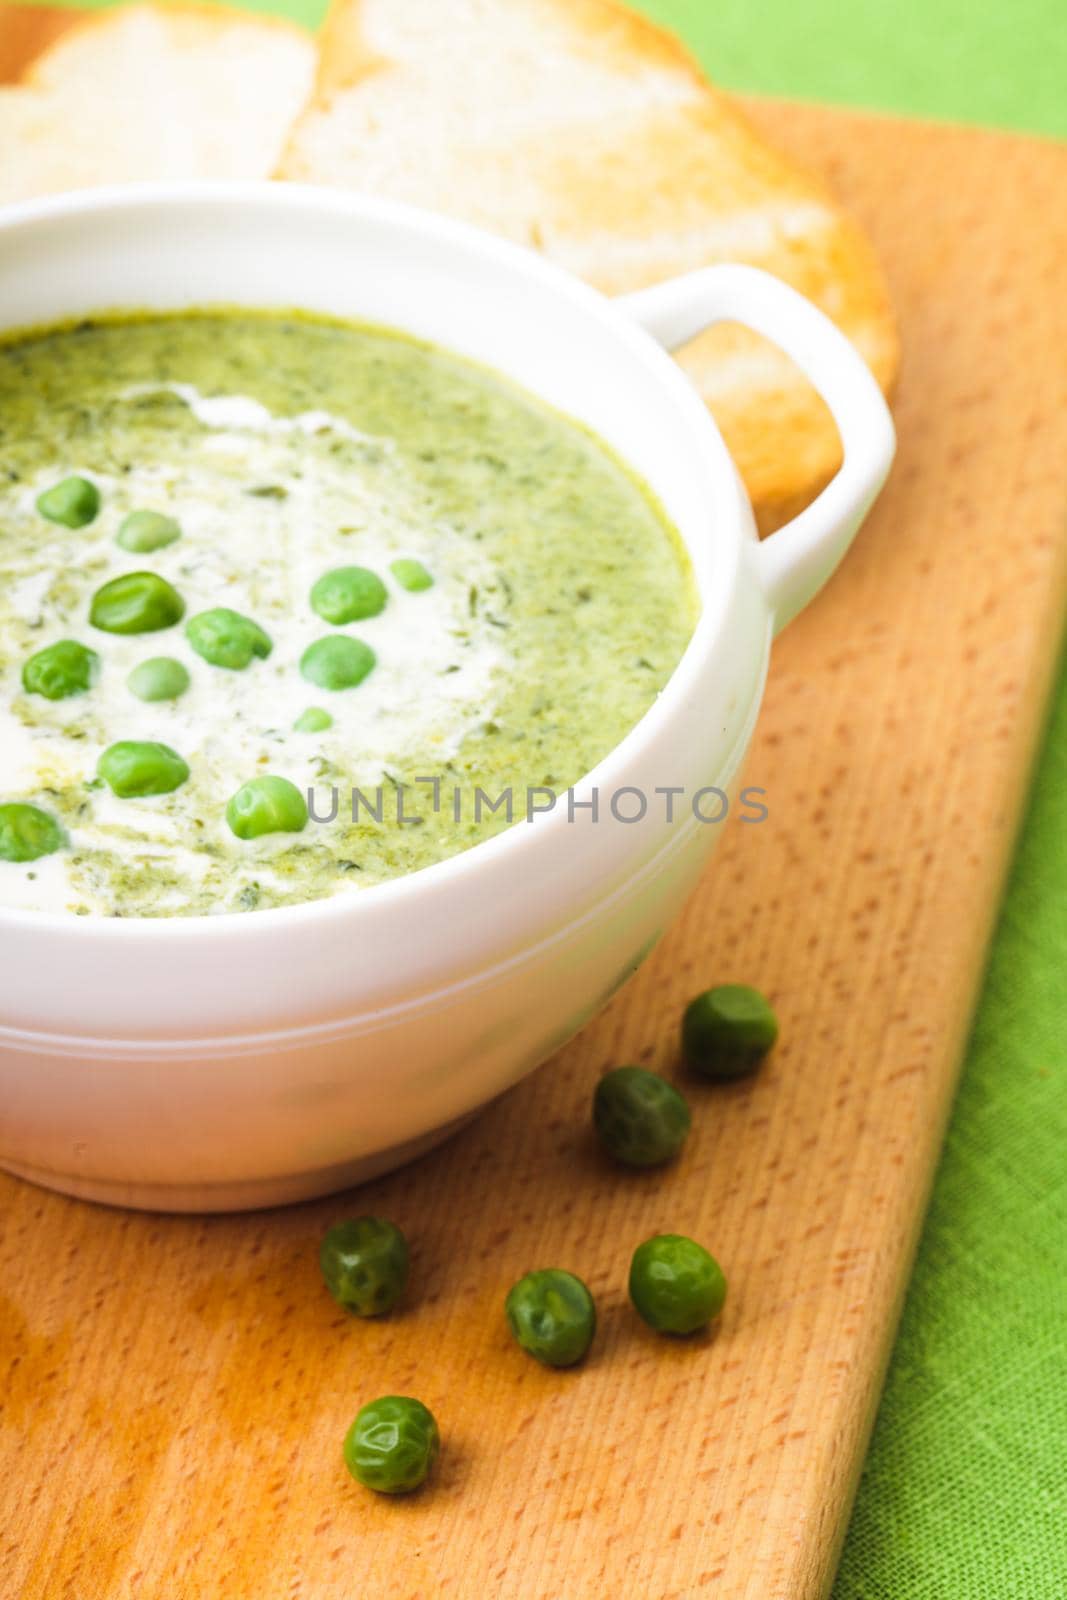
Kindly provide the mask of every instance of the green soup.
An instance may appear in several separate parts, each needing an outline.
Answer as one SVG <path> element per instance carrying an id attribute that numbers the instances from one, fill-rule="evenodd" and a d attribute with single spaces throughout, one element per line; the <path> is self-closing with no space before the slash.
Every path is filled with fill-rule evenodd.
<path id="1" fill-rule="evenodd" d="M 225 312 L 101 320 L 18 338 L 0 350 L 0 905 L 112 915 L 192 914 L 294 904 L 410 873 L 478 843 L 563 793 L 620 741 L 665 686 L 691 635 L 698 606 L 683 546 L 646 489 L 599 440 L 500 376 L 448 353 L 384 330 L 290 315 Z"/>

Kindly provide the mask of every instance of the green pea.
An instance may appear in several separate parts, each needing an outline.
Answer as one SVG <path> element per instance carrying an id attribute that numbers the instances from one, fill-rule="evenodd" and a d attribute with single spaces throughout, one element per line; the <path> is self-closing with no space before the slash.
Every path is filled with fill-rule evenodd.
<path id="1" fill-rule="evenodd" d="M 655 1236 L 639 1246 L 633 1255 L 629 1278 L 629 1294 L 635 1308 L 646 1323 L 656 1331 L 683 1335 L 693 1332 L 709 1323 L 722 1309 L 726 1294 L 726 1280 L 720 1267 L 708 1251 L 691 1239 L 681 1235 L 665 1234 Z"/>
<path id="2" fill-rule="evenodd" d="M 388 598 L 387 591 L 380 578 L 371 570 L 357 565 L 333 569 L 318 579 L 310 591 L 310 604 L 317 614 L 332 624 L 340 625 L 376 616 L 383 610 Z"/>
<path id="3" fill-rule="evenodd" d="M 391 1311 L 402 1294 L 407 1280 L 409 1259 L 407 1243 L 400 1229 L 387 1220 L 366 1216 L 342 1222 L 329 1229 L 320 1246 L 320 1266 L 325 1283 L 334 1299 L 346 1309 L 361 1317 L 377 1316 Z"/>
<path id="4" fill-rule="evenodd" d="M 133 694 L 145 702 L 155 702 L 175 700 L 187 691 L 191 682 L 188 670 L 179 660 L 167 657 L 154 657 L 146 660 L 134 668 L 127 677 L 127 685 Z"/>
<path id="5" fill-rule="evenodd" d="M 41 515 L 53 522 L 75 530 L 91 524 L 100 510 L 101 497 L 95 485 L 83 477 L 74 475 L 63 480 L 37 496 L 36 505 Z"/>
<path id="6" fill-rule="evenodd" d="M 248 780 L 231 798 L 226 809 L 226 819 L 231 830 L 239 839 L 250 840 L 270 833 L 283 832 L 295 833 L 303 830 L 309 818 L 305 798 L 295 785 L 283 777 L 265 775 Z"/>
<path id="7" fill-rule="evenodd" d="M 579 1278 L 562 1269 L 544 1269 L 528 1273 L 512 1287 L 505 1301 L 505 1313 L 512 1334 L 521 1348 L 546 1365 L 559 1368 L 572 1366 L 585 1356 L 593 1339 L 596 1325 L 595 1303 L 587 1287 Z"/>
<path id="8" fill-rule="evenodd" d="M 88 690 L 96 675 L 100 659 L 94 651 L 74 640 L 60 640 L 32 655 L 23 666 L 21 676 L 22 685 L 27 693 L 40 695 L 54 701 L 80 694 Z"/>
<path id="9" fill-rule="evenodd" d="M 376 656 L 370 648 L 360 640 L 338 634 L 321 638 L 308 647 L 301 657 L 300 670 L 305 679 L 326 690 L 337 691 L 357 686 L 364 680 L 376 664 Z"/>
<path id="10" fill-rule="evenodd" d="M 126 798 L 153 796 L 171 793 L 188 780 L 190 769 L 184 759 L 167 744 L 149 741 L 120 741 L 109 746 L 100 756 L 97 766 L 97 776 L 105 781 L 117 797 Z"/>
<path id="11" fill-rule="evenodd" d="M 221 607 L 199 613 L 190 619 L 185 630 L 190 645 L 209 664 L 229 670 L 244 670 L 255 658 L 264 659 L 270 656 L 273 647 L 271 639 L 256 622 L 229 608 Z"/>
<path id="12" fill-rule="evenodd" d="M 32 861 L 57 851 L 67 842 L 64 830 L 50 814 L 31 804 L 14 802 L 0 805 L 0 861 L 19 863 Z"/>
<path id="13" fill-rule="evenodd" d="M 142 553 L 151 552 L 169 545 L 181 537 L 181 527 L 175 519 L 159 512 L 148 510 L 136 510 L 127 515 L 116 534 L 116 542 L 127 551 Z"/>
<path id="14" fill-rule="evenodd" d="M 346 1466 L 353 1477 L 364 1486 L 382 1494 L 399 1494 L 413 1491 L 425 1481 L 440 1453 L 440 1438 L 436 1420 L 426 1406 L 416 1399 L 403 1396 L 384 1396 L 366 1405 L 359 1411 L 344 1440 L 343 1453 Z"/>
<path id="15" fill-rule="evenodd" d="M 752 1071 L 776 1042 L 778 1031 L 777 1017 L 766 998 L 754 988 L 733 984 L 714 987 L 696 997 L 685 1010 L 682 1027 L 683 1052 L 690 1067 L 702 1078 L 731 1081 Z"/>
<path id="16" fill-rule="evenodd" d="M 181 620 L 185 610 L 185 602 L 171 584 L 156 574 L 144 570 L 120 576 L 104 584 L 93 596 L 90 611 L 90 623 L 99 629 L 115 634 L 126 635 L 157 631 L 171 627 Z"/>
<path id="17" fill-rule="evenodd" d="M 636 1167 L 650 1167 L 662 1164 L 677 1156 L 690 1130 L 691 1118 L 688 1105 L 682 1094 L 663 1078 L 638 1066 L 624 1066 L 611 1071 L 598 1082 L 593 1098 L 593 1121 L 598 1136 L 611 1155 L 624 1164 Z"/>
<path id="18" fill-rule="evenodd" d="M 306 709 L 295 721 L 293 726 L 296 731 L 307 732 L 321 732 L 333 726 L 333 717 L 322 708 L 312 706 Z"/>
<path id="19" fill-rule="evenodd" d="M 432 576 L 420 561 L 410 558 L 400 558 L 390 563 L 390 570 L 398 583 L 406 590 L 412 592 L 423 591 L 432 587 L 435 581 Z"/>

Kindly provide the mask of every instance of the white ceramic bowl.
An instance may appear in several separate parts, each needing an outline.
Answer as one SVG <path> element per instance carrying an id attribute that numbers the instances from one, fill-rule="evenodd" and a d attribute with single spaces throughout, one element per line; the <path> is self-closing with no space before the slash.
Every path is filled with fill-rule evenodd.
<path id="1" fill-rule="evenodd" d="M 0 328 L 15 329 L 105 310 L 216 305 L 300 308 L 397 326 L 493 366 L 597 431 L 652 485 L 688 546 L 703 604 L 692 642 L 659 701 L 575 792 L 574 821 L 565 804 L 466 853 L 392 883 L 295 908 L 213 917 L 130 920 L 0 911 L 0 1165 L 51 1187 L 98 1199 L 160 1209 L 223 1209 L 266 1205 L 325 1192 L 388 1168 L 424 1148 L 535 1066 L 584 1023 L 639 963 L 691 887 L 720 829 L 695 819 L 691 797 L 708 785 L 730 790 L 757 716 L 772 634 L 809 600 L 839 560 L 886 475 L 894 449 L 892 424 L 877 386 L 849 344 L 817 310 L 776 280 L 744 267 L 714 267 L 613 303 L 533 254 L 438 217 L 348 194 L 293 186 L 195 186 L 100 189 L 0 212 Z M 784 346 L 825 395 L 844 439 L 844 468 L 811 508 L 760 546 L 744 491 L 709 413 L 665 349 L 721 319 L 746 323 Z M 609 800 L 624 787 L 650 799 L 643 821 L 618 821 Z M 668 824 L 663 789 L 683 791 Z M 628 793 L 617 810 L 633 815 L 641 800 Z M 599 790 L 599 819 L 580 806 Z"/>

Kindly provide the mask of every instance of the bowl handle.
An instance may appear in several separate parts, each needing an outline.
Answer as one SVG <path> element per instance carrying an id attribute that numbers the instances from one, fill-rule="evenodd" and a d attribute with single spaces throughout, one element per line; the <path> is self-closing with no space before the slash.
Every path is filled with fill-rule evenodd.
<path id="1" fill-rule="evenodd" d="M 839 471 L 812 504 L 757 547 L 757 568 L 778 632 L 812 599 L 838 565 L 886 478 L 895 450 L 895 434 L 888 407 L 876 382 L 860 355 L 828 317 L 793 289 L 766 272 L 741 264 L 715 265 L 619 298 L 614 302 L 670 351 L 680 346 L 714 323 L 735 321 L 768 337 L 792 358 L 824 398 L 842 436 L 843 460 Z"/>

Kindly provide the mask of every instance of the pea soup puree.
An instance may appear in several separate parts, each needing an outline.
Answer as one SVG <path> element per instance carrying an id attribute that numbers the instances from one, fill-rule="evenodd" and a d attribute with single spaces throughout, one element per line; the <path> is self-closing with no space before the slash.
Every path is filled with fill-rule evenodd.
<path id="1" fill-rule="evenodd" d="M 116 916 L 180 915 L 284 906 L 377 883 L 467 849 L 507 825 L 507 810 L 474 805 L 475 790 L 494 796 L 533 785 L 564 791 L 613 748 L 656 699 L 682 654 L 696 620 L 696 598 L 682 545 L 645 489 L 599 440 L 505 379 L 451 354 L 385 330 L 287 314 L 211 311 L 102 319 L 16 338 L 0 347 L 0 905 Z M 407 804 L 373 804 L 378 789 Z M 427 778 L 442 781 L 436 807 Z"/>

